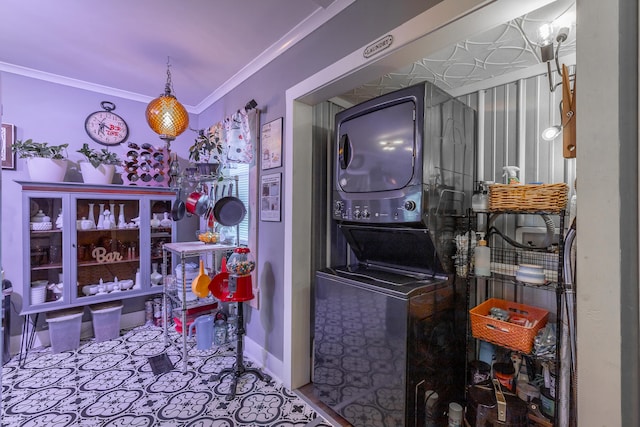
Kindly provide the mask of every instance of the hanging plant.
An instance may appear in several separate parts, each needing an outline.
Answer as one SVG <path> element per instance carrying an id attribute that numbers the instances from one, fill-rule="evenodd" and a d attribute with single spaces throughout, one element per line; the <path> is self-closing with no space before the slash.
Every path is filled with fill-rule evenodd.
<path id="1" fill-rule="evenodd" d="M 222 163 L 223 144 L 222 131 L 222 126 L 220 122 L 206 130 L 199 130 L 194 144 L 189 149 L 189 159 L 196 163 Z"/>

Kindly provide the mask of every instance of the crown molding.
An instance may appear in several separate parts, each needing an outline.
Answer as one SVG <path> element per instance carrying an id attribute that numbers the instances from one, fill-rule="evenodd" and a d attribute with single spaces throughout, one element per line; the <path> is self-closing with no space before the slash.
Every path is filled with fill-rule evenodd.
<path id="1" fill-rule="evenodd" d="M 318 9 L 312 14 L 268 48 L 260 55 L 254 59 L 212 93 L 195 106 L 195 113 L 199 114 L 252 75 L 254 74 L 297 43 L 341 12 L 356 0 L 337 0 L 324 9 Z"/>

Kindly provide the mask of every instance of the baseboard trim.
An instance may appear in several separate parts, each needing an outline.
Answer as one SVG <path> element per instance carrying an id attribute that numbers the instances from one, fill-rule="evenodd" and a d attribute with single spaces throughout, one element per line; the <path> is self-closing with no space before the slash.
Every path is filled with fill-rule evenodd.
<path id="1" fill-rule="evenodd" d="M 282 382 L 283 366 L 283 362 L 275 357 L 265 349 L 247 336 L 245 334 L 244 339 L 244 345 L 245 353 L 249 358 L 257 363 L 259 368 L 265 371 L 275 379 L 280 382 Z"/>

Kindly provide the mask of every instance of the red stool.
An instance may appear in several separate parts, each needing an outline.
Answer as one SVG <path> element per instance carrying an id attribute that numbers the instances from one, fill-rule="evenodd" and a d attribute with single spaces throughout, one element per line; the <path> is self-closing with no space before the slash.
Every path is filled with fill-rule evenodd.
<path id="1" fill-rule="evenodd" d="M 217 381 L 230 374 L 233 375 L 231 387 L 229 392 L 225 398 L 228 401 L 233 400 L 236 394 L 238 379 L 245 374 L 252 374 L 262 381 L 270 383 L 272 379 L 269 375 L 262 373 L 259 369 L 253 368 L 249 368 L 244 365 L 243 350 L 243 337 L 245 333 L 243 313 L 243 302 L 253 299 L 251 275 L 241 276 L 229 275 L 228 278 L 223 279 L 219 286 L 214 294 L 221 302 L 238 302 L 238 311 L 237 316 L 238 320 L 236 352 L 236 360 L 233 367 L 224 369 L 211 377 L 211 381 Z"/>

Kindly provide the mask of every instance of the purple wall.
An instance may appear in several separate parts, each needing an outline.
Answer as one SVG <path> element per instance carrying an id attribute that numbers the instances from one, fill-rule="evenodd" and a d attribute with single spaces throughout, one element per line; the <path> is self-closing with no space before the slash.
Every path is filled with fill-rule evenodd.
<path id="1" fill-rule="evenodd" d="M 191 128 L 209 126 L 244 106 L 247 101 L 255 98 L 261 111 L 260 124 L 285 116 L 285 91 L 292 86 L 420 13 L 433 3 L 420 0 L 404 0 L 398 4 L 382 0 L 369 0 L 365 2 L 356 2 L 315 32 L 308 36 L 248 79 L 196 117 L 192 116 Z M 74 153 L 85 142 L 90 142 L 83 128 L 87 115 L 100 109 L 100 102 L 106 100 L 117 104 L 116 112 L 126 120 L 131 129 L 130 140 L 139 143 L 149 142 L 156 145 L 161 142 L 147 125 L 143 114 L 147 104 L 4 73 L 2 79 L 3 122 L 17 125 L 17 139 L 32 139 L 53 144 L 70 143 L 69 156 L 72 160 L 81 159 L 80 153 Z M 262 291 L 259 313 L 251 309 L 246 309 L 247 336 L 279 360 L 283 359 L 284 302 L 283 279 L 284 219 L 280 222 L 259 222 L 259 285 Z M 21 289 L 22 273 L 20 218 L 25 214 L 21 211 L 19 186 L 12 181 L 28 179 L 23 160 L 18 160 L 17 171 L 2 171 L 2 255 L 7 277 L 14 283 L 14 288 Z M 188 131 L 172 143 L 172 149 L 182 158 L 186 157 L 187 149 L 193 142 L 193 133 Z M 284 172 L 283 168 L 271 169 L 267 173 Z M 287 206 L 282 206 L 283 217 L 287 216 Z"/>

